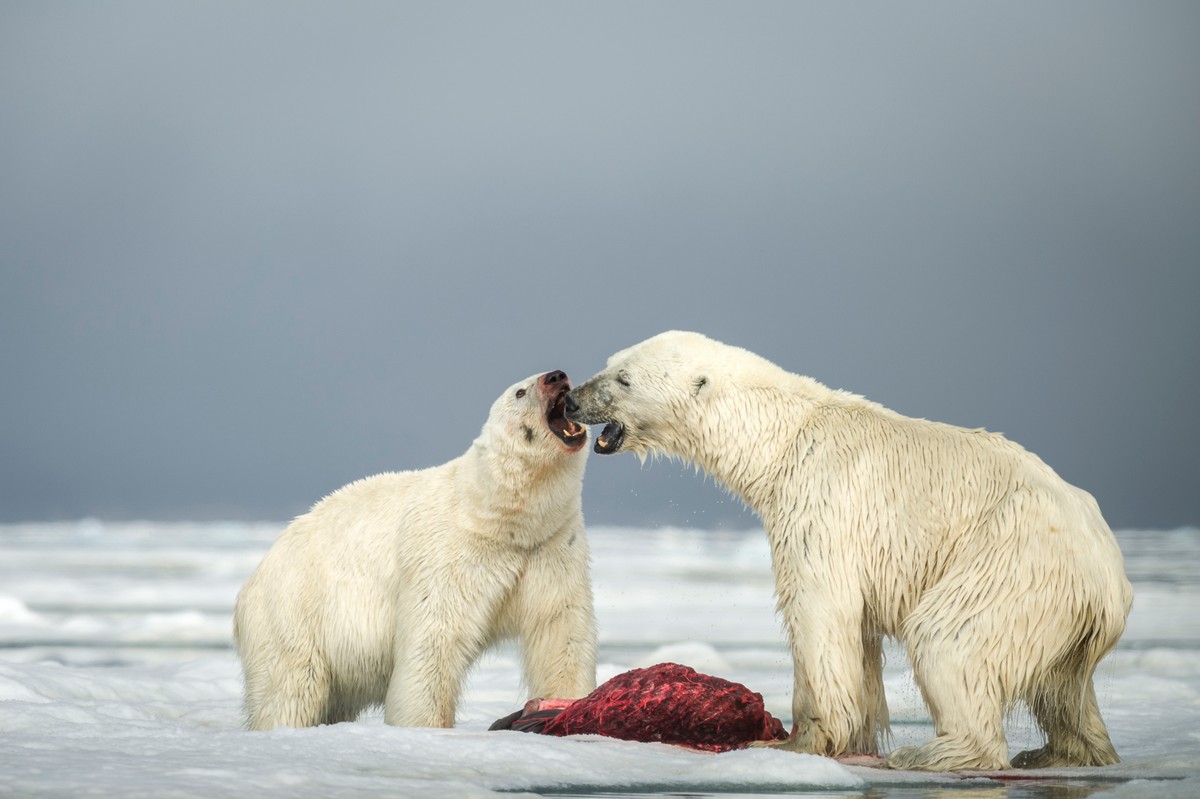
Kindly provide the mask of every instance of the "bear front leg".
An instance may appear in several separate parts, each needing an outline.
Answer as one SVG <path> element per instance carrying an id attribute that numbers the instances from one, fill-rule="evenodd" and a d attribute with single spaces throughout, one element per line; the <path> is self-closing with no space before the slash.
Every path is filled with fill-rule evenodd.
<path id="1" fill-rule="evenodd" d="M 521 581 L 515 606 L 515 624 L 521 645 L 526 681 L 533 697 L 573 699 L 583 697 L 595 689 L 597 646 L 597 637 L 587 560 L 587 549 L 581 533 L 561 548 L 548 550 L 543 557 L 530 562 Z"/>
<path id="2" fill-rule="evenodd" d="M 385 699 L 385 723 L 395 726 L 453 728 L 457 704 L 463 683 L 475 655 L 459 638 L 428 632 L 412 636 L 398 645 Z"/>
<path id="3" fill-rule="evenodd" d="M 805 595 L 835 597 L 821 603 L 789 602 L 781 604 L 788 631 L 794 665 L 793 712 L 793 728 L 788 738 L 774 745 L 786 750 L 835 757 L 854 753 L 851 744 L 862 745 L 868 717 L 879 715 L 875 707 L 868 713 L 865 703 L 868 699 L 861 618 L 861 605 L 847 595 L 837 597 L 827 586 Z"/>
<path id="4" fill-rule="evenodd" d="M 385 696 L 385 722 L 392 726 L 453 728 L 457 703 L 468 672 L 491 638 L 489 627 L 497 602 L 487 591 L 490 586 L 483 580 L 472 582 L 475 593 L 469 596 L 453 587 L 415 588 L 407 594 L 398 609 L 394 642 L 394 661 Z"/>
<path id="5" fill-rule="evenodd" d="M 532 697 L 574 699 L 584 697 L 595 688 L 596 652 L 595 624 L 589 609 L 587 613 L 578 606 L 570 606 L 522 635 L 522 646 L 526 677 Z"/>

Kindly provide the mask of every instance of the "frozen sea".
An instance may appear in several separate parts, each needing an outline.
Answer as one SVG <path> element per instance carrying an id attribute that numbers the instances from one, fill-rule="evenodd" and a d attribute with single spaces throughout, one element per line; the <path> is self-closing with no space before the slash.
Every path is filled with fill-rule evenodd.
<path id="1" fill-rule="evenodd" d="M 1085 797 L 1200 797 L 1200 530 L 1118 532 L 1136 594 L 1128 632 L 1097 674 L 1097 693 L 1122 763 L 1110 768 L 1065 770 L 1036 781 L 963 780 L 846 766 L 825 758 L 767 750 L 704 754 L 667 746 L 593 738 L 560 739 L 512 732 L 486 732 L 490 722 L 518 708 L 527 697 L 519 684 L 516 652 L 504 648 L 491 653 L 473 670 L 454 730 L 395 729 L 384 726 L 378 712 L 351 724 L 254 734 L 241 729 L 239 668 L 230 644 L 232 608 L 237 590 L 282 528 L 283 524 L 204 524 L 82 522 L 0 526 L 0 797 L 478 797 L 504 795 L 870 796 L 897 799 L 937 796 L 953 799 L 1057 799 Z M 601 646 L 599 680 L 634 667 L 672 660 L 750 686 L 788 723 L 791 669 L 773 609 L 770 559 L 762 530 L 739 532 L 591 527 L 593 573 Z M 902 651 L 891 649 L 885 673 L 895 746 L 926 739 L 932 731 Z M 1012 752 L 1040 742 L 1029 717 L 1017 712 L 1008 724 Z"/>

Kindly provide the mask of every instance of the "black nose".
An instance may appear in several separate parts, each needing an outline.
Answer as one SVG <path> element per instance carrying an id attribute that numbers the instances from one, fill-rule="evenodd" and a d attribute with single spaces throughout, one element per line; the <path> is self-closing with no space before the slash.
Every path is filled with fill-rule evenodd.
<path id="1" fill-rule="evenodd" d="M 546 373 L 542 378 L 542 384 L 549 386 L 567 380 L 567 376 L 561 369 Z"/>
<path id="2" fill-rule="evenodd" d="M 566 413 L 573 413 L 577 411 L 579 407 L 577 403 L 574 399 L 571 392 L 569 392 L 565 395 L 564 402 L 564 406 Z"/>

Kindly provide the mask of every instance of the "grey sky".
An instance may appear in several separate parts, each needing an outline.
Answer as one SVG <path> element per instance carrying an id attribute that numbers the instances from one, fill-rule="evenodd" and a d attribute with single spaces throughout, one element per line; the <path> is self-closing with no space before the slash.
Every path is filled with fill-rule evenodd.
<path id="1" fill-rule="evenodd" d="M 696 329 L 904 413 L 1005 432 L 1096 497 L 1114 527 L 1200 525 L 1200 320 L 1200 5 L 1193 3 L 396 3 L 4 3 L 0 15 L 0 521 L 75 518 L 287 518 L 343 483 L 374 472 L 438 464 L 466 450 L 498 392 L 527 374 L 561 367 L 578 382 L 598 370 L 610 353 L 667 328 Z M 584 491 L 588 523 L 753 527 L 738 503 L 676 463 L 591 456 Z"/>

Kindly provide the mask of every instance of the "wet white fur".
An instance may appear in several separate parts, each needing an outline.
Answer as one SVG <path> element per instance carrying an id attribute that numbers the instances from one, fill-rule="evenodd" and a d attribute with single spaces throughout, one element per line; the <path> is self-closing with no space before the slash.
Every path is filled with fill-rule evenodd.
<path id="1" fill-rule="evenodd" d="M 795 667 L 793 735 L 783 746 L 820 755 L 876 751 L 889 726 L 881 674 L 881 636 L 903 641 L 937 729 L 933 741 L 891 753 L 892 766 L 936 770 L 1007 768 L 1010 763 L 1001 721 L 1013 704 L 1024 699 L 1047 735 L 1047 746 L 1016 759 L 1018 766 L 1099 765 L 1118 761 L 1096 704 L 1091 678 L 1097 662 L 1118 642 L 1133 598 L 1118 547 L 1091 495 L 1066 483 L 1040 459 L 1000 435 L 905 417 L 867 400 L 786 371 L 752 353 L 693 333 L 667 332 L 612 356 L 605 370 L 575 390 L 584 414 L 626 423 L 625 450 L 681 457 L 707 472 L 757 511 L 769 536 L 780 612 L 789 637 Z"/>
<path id="2" fill-rule="evenodd" d="M 522 648 L 526 681 L 533 696 L 575 698 L 592 691 L 595 680 L 596 635 L 589 575 L 589 555 L 581 509 L 581 490 L 587 447 L 571 452 L 546 428 L 543 401 L 533 377 L 511 387 L 495 402 L 481 433 L 465 454 L 444 465 L 423 470 L 381 474 L 352 483 L 331 494 L 288 526 L 239 593 L 235 614 L 235 639 L 244 668 L 246 717 L 251 730 L 351 721 L 367 706 L 383 704 L 388 725 L 451 727 L 464 676 L 485 648 L 502 638 L 516 636 Z"/>

